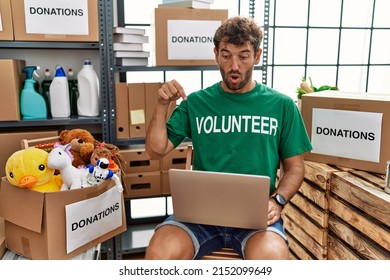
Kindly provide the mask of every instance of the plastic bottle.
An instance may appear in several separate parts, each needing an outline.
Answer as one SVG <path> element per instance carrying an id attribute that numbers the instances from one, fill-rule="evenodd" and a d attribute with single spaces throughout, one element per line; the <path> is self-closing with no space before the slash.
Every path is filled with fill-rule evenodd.
<path id="1" fill-rule="evenodd" d="M 83 116 L 98 116 L 100 112 L 100 105 L 99 82 L 98 77 L 96 73 L 90 60 L 86 59 L 82 68 L 77 76 L 79 96 L 77 102 L 78 115 Z"/>
<path id="2" fill-rule="evenodd" d="M 44 98 L 35 90 L 35 84 L 38 82 L 33 79 L 33 75 L 37 76 L 36 70 L 39 69 L 39 66 L 27 66 L 21 71 L 26 74 L 26 79 L 24 85 L 24 87 L 21 92 L 20 101 L 20 107 L 22 119 L 47 119 L 47 110 Z"/>
<path id="3" fill-rule="evenodd" d="M 50 93 L 50 100 L 51 114 L 54 119 L 58 117 L 62 118 L 66 117 L 70 117 L 70 107 L 69 88 L 68 81 L 64 70 L 62 67 L 57 65 L 56 67 L 56 71 L 55 75 L 49 89 Z"/>
<path id="4" fill-rule="evenodd" d="M 77 107 L 78 91 L 78 82 L 74 75 L 72 68 L 69 68 L 68 71 L 68 82 L 69 86 L 70 102 L 71 113 L 71 117 L 77 117 L 78 115 Z"/>
<path id="5" fill-rule="evenodd" d="M 50 90 L 50 85 L 52 81 L 50 70 L 47 67 L 45 70 L 45 77 L 43 81 L 41 83 L 41 93 L 44 99 L 45 99 L 47 110 L 47 116 L 50 117 L 51 117 L 50 103 L 50 93 L 49 88 Z"/>

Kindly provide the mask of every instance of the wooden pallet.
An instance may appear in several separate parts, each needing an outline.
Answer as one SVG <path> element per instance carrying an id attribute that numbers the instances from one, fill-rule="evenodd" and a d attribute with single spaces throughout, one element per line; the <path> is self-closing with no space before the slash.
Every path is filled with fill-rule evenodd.
<path id="1" fill-rule="evenodd" d="M 378 174 L 337 166 L 333 166 L 315 162 L 305 161 L 305 179 L 299 191 L 292 199 L 284 211 L 285 226 L 289 239 L 291 253 L 299 259 L 335 259 L 342 260 L 347 259 L 351 260 L 356 259 L 390 259 L 390 195 L 383 191 L 385 175 Z"/>
<path id="2" fill-rule="evenodd" d="M 289 240 L 290 252 L 299 259 L 309 260 L 310 259 L 318 259 L 323 260 L 327 258 L 328 229 L 329 209 L 329 201 L 330 181 L 332 173 L 338 170 L 326 164 L 308 161 L 305 161 L 305 176 L 304 181 L 301 186 L 298 193 L 292 198 L 283 211 L 283 216 L 285 223 L 285 227 Z"/>
<path id="3" fill-rule="evenodd" d="M 309 226 L 308 227 L 309 223 L 301 224 L 297 223 L 289 216 L 284 214 L 283 218 L 284 220 L 284 225 L 286 232 L 287 236 L 293 236 L 295 241 L 294 246 L 290 245 L 290 251 L 297 256 L 301 256 L 303 252 L 310 252 L 310 259 L 317 259 L 322 260 L 326 259 L 327 251 L 326 247 L 319 244 L 308 232 L 309 227 L 313 229 L 316 227 Z M 309 259 L 305 254 L 305 258 L 299 258 L 302 259 Z M 289 238 L 289 244 L 291 241 Z"/>
<path id="4" fill-rule="evenodd" d="M 223 249 L 214 252 L 208 255 L 203 257 L 202 260 L 242 260 L 239 256 L 233 249 L 227 248 L 221 248 Z"/>
<path id="5" fill-rule="evenodd" d="M 342 248 L 347 247 L 352 254 L 352 258 L 365 259 L 390 259 L 390 195 L 383 191 L 384 181 L 384 175 L 375 174 L 362 171 L 349 170 L 345 171 L 336 172 L 332 175 L 331 186 L 330 209 L 332 215 L 329 221 L 330 234 L 334 237 L 330 243 L 333 252 L 346 252 Z M 329 258 L 337 258 L 341 255 L 345 259 L 351 258 L 351 254 L 338 254 L 331 252 Z"/>
<path id="6" fill-rule="evenodd" d="M 290 250 L 290 259 L 293 260 L 313 260 L 318 259 L 307 249 L 306 249 L 304 245 L 300 242 L 292 235 L 287 231 L 286 234 L 288 239 Z"/>
<path id="7" fill-rule="evenodd" d="M 382 260 L 390 259 L 390 253 L 382 248 L 372 240 L 365 236 L 345 222 L 340 219 L 335 215 L 332 214 L 329 221 L 328 251 L 328 259 L 335 260 L 350 260 L 361 259 Z"/>

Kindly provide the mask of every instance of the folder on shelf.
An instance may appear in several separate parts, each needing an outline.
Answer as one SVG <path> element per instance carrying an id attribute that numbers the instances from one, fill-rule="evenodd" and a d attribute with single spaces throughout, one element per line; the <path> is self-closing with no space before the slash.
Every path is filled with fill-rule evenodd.
<path id="1" fill-rule="evenodd" d="M 131 139 L 140 138 L 146 138 L 145 115 L 145 98 L 144 83 L 128 83 L 128 102 L 130 118 L 129 129 L 129 135 Z"/>
<path id="2" fill-rule="evenodd" d="M 127 83 L 116 83 L 115 87 L 116 109 L 116 129 L 117 139 L 127 139 L 130 137 L 129 130 L 129 112 L 128 105 L 129 103 L 128 98 L 127 87 Z"/>

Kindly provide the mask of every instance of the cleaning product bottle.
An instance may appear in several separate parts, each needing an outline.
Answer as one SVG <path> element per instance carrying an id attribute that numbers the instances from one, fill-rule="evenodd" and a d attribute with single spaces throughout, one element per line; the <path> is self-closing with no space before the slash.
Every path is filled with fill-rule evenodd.
<path id="1" fill-rule="evenodd" d="M 78 91 L 78 84 L 77 80 L 74 75 L 72 68 L 69 68 L 68 71 L 68 82 L 69 86 L 70 102 L 71 113 L 71 117 L 77 117 L 78 115 L 77 107 Z"/>
<path id="2" fill-rule="evenodd" d="M 55 76 L 52 81 L 49 88 L 50 94 L 50 102 L 51 114 L 53 118 L 59 118 L 70 117 L 70 107 L 69 88 L 68 81 L 64 70 L 61 66 L 57 65 L 56 70 Z"/>
<path id="3" fill-rule="evenodd" d="M 49 92 L 50 85 L 52 81 L 50 70 L 47 67 L 45 70 L 45 75 L 44 79 L 41 83 L 41 93 L 44 99 L 45 99 L 47 110 L 47 116 L 50 117 L 51 117 L 50 103 L 50 96 Z"/>
<path id="4" fill-rule="evenodd" d="M 98 116 L 100 112 L 100 103 L 99 84 L 99 80 L 97 75 L 90 60 L 86 59 L 82 68 L 77 76 L 79 96 L 77 102 L 78 115 L 82 116 Z"/>
<path id="5" fill-rule="evenodd" d="M 38 76 L 36 72 L 39 68 L 39 66 L 27 66 L 21 71 L 26 74 L 26 79 L 24 85 L 24 87 L 21 92 L 20 101 L 20 107 L 22 119 L 47 119 L 47 111 L 45 101 L 43 97 L 36 91 L 34 85 L 38 82 L 33 79 L 33 75 Z"/>

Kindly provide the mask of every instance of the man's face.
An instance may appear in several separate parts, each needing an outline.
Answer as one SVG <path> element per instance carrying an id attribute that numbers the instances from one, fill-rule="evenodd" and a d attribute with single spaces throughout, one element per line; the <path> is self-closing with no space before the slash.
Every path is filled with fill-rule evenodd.
<path id="1" fill-rule="evenodd" d="M 220 68 L 225 91 L 236 92 L 245 92 L 251 89 L 252 75 L 254 65 L 258 64 L 260 60 L 261 49 L 255 54 L 252 47 L 248 42 L 246 45 L 238 46 L 225 42 L 221 42 L 218 50 L 214 49 L 215 58 Z"/>

